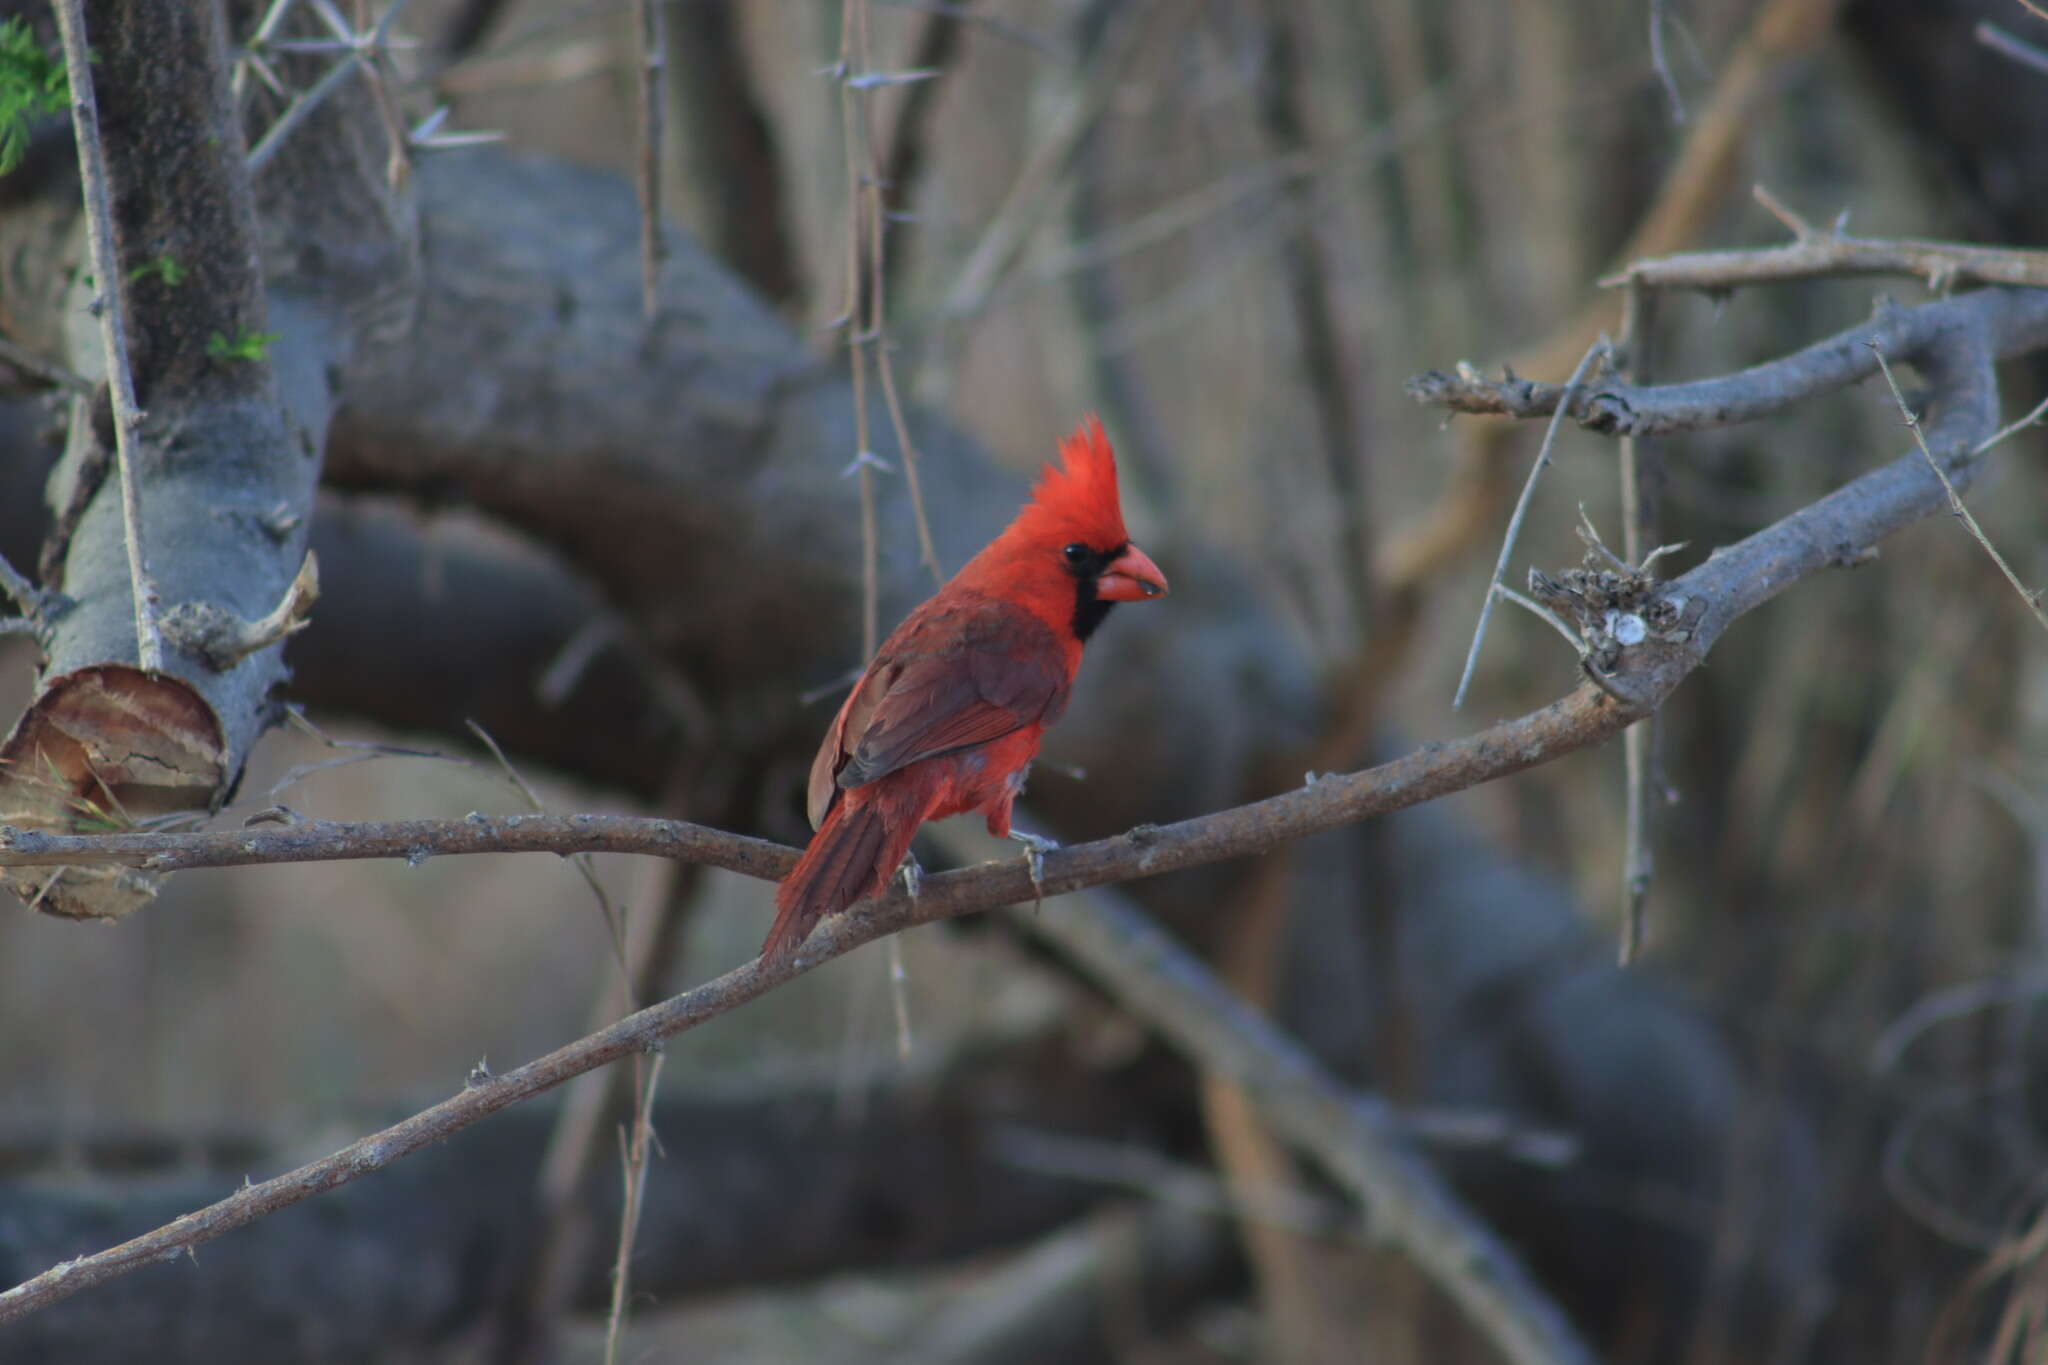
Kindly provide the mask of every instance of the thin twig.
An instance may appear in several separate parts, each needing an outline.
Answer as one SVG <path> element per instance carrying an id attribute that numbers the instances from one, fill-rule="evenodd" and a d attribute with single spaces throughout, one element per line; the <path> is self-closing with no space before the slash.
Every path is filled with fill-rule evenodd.
<path id="1" fill-rule="evenodd" d="M 646 1055 L 635 1056 L 635 1110 L 631 1132 L 620 1135 L 624 1185 L 620 1230 L 613 1269 L 604 1354 L 605 1365 L 617 1365 L 630 1285 L 630 1261 L 645 1200 L 647 1171 L 653 1140 L 651 1114 L 665 1054 L 656 1050 L 650 1063 Z"/>
<path id="2" fill-rule="evenodd" d="M 104 147 L 100 135 L 82 0 L 59 0 L 55 6 L 71 92 L 73 123 L 84 193 L 91 258 L 98 292 L 98 312 L 115 434 L 125 542 L 136 627 L 139 666 L 144 673 L 159 674 L 164 668 L 163 641 L 157 618 L 155 592 L 145 556 L 139 490 L 140 420 L 127 346 L 120 260 L 114 240 L 111 199 Z"/>
<path id="3" fill-rule="evenodd" d="M 621 979 L 625 983 L 630 1008 L 639 1004 L 633 993 L 633 971 L 628 959 L 624 913 L 615 904 L 598 876 L 592 855 L 579 852 L 571 860 L 593 897 L 601 913 Z M 547 814 L 548 809 L 510 760 L 493 736 L 474 718 L 465 719 L 465 726 L 490 751 L 507 780 L 524 797 L 534 814 Z"/>
<path id="4" fill-rule="evenodd" d="M 592 1218 L 580 1197 L 601 1149 L 598 1140 L 612 1090 L 610 1072 L 594 1070 L 568 1083 L 552 1128 L 536 1187 L 540 1233 L 531 1272 L 512 1310 L 529 1321 L 548 1321 L 560 1313 L 573 1295 L 592 1238 Z M 628 918 L 626 954 L 630 970 L 624 977 L 607 972 L 601 976 L 585 1030 L 599 1030 L 636 1011 L 654 991 L 670 932 L 697 881 L 687 864 L 662 862 L 641 880 L 632 900 L 647 907 L 644 913 Z M 631 1100 L 634 1111 L 639 1111 L 647 1073 L 636 1057 Z"/>
<path id="5" fill-rule="evenodd" d="M 329 68 L 313 86 L 296 98 L 272 124 L 248 155 L 246 163 L 252 177 L 273 158 L 286 139 L 358 70 L 366 65 L 366 55 L 359 50 L 350 52 Z"/>
<path id="6" fill-rule="evenodd" d="M 1018 1127 L 999 1133 L 995 1151 L 997 1159 L 1017 1169 L 1129 1189 L 1157 1202 L 1174 1204 L 1212 1216 L 1231 1218 L 1327 1240 L 1355 1240 L 1368 1246 L 1372 1242 L 1348 1206 L 1291 1182 L 1249 1187 L 1226 1185 L 1209 1167 L 1190 1164 L 1134 1143 L 1088 1138 Z"/>
<path id="7" fill-rule="evenodd" d="M 640 120 L 635 186 L 640 208 L 640 252 L 644 317 L 651 323 L 659 314 L 659 273 L 666 251 L 661 222 L 660 160 L 666 54 L 663 17 L 664 5 L 657 0 L 635 0 L 638 92 Z"/>
<path id="8" fill-rule="evenodd" d="M 1752 196 L 1792 233 L 1794 241 L 1778 247 L 1688 252 L 1636 260 L 1600 281 L 1602 287 L 1622 287 L 1632 280 L 1657 288 L 1725 289 L 1740 285 L 1790 281 L 1826 276 L 1899 274 L 1919 277 L 1939 293 L 1963 282 L 2048 287 L 2048 252 L 1918 239 L 1870 239 L 1850 236 L 1839 227 L 1819 229 L 1775 199 L 1764 186 L 1756 185 Z"/>
<path id="9" fill-rule="evenodd" d="M 881 463 L 872 450 L 866 378 L 866 350 L 860 335 L 863 323 L 862 172 L 857 150 L 857 125 L 853 83 L 858 0 L 842 0 L 840 52 L 837 73 L 840 90 L 843 162 L 848 188 L 846 249 L 845 253 L 846 301 L 841 321 L 849 330 L 849 361 L 852 380 L 856 433 L 856 453 L 849 471 L 857 476 L 862 533 L 863 664 L 873 657 L 879 642 L 879 575 L 874 470 Z"/>
<path id="10" fill-rule="evenodd" d="M 1574 649 L 1582 659 L 1589 651 L 1587 644 L 1577 631 L 1554 611 L 1533 599 L 1502 584 L 1496 584 L 1493 590 L 1498 596 L 1532 613 L 1552 626 Z"/>
<path id="11" fill-rule="evenodd" d="M 1618 955 L 1620 965 L 1631 966 L 1642 951 L 1646 940 L 1647 893 L 1653 871 L 1648 842 L 1648 764 L 1652 718 L 1624 732 L 1625 816 L 1625 840 L 1622 864 L 1623 926 Z"/>
<path id="12" fill-rule="evenodd" d="M 921 558 L 937 586 L 945 582 L 926 514 L 915 454 L 895 382 L 886 329 L 885 231 L 887 218 L 873 119 L 872 47 L 867 0 L 844 0 L 839 77 L 849 201 L 847 254 L 848 286 L 847 320 L 851 335 L 850 362 L 854 392 L 863 559 L 863 661 L 872 660 L 879 643 L 879 553 L 876 498 L 866 385 L 866 352 L 871 345 L 910 498 Z M 900 1054 L 908 1057 L 911 1046 L 907 975 L 900 939 L 892 937 L 888 949 L 888 980 Z"/>
<path id="13" fill-rule="evenodd" d="M 258 53 L 260 46 L 279 52 L 339 52 L 339 58 L 310 89 L 292 101 L 250 152 L 246 162 L 252 174 L 272 159 L 285 140 L 357 71 L 363 73 L 388 143 L 387 178 L 394 191 L 402 184 L 409 168 L 408 151 L 413 142 L 380 65 L 394 47 L 393 28 L 411 0 L 391 0 L 374 27 L 358 32 L 328 0 L 310 0 L 311 7 L 328 27 L 333 38 L 316 42 L 280 41 L 268 37 L 289 6 L 281 0 L 268 15 L 243 56 L 271 85 L 276 83 Z M 240 83 L 243 71 L 239 65 L 234 79 Z"/>
<path id="14" fill-rule="evenodd" d="M 915 449 L 901 403 L 889 347 L 886 306 L 886 229 L 889 218 L 874 126 L 872 53 L 867 0 L 846 0 L 842 12 L 842 47 L 839 73 L 849 216 L 847 254 L 848 288 L 845 321 L 850 330 L 862 498 L 865 565 L 874 565 L 876 552 L 873 541 L 874 497 L 866 386 L 868 349 L 872 353 L 905 476 L 922 561 L 938 586 L 944 581 L 924 502 Z M 864 656 L 872 657 L 877 633 L 870 624 Z M 879 593 L 871 589 L 864 597 L 872 614 Z"/>
<path id="15" fill-rule="evenodd" d="M 885 183 L 878 154 L 871 86 L 856 86 L 851 72 L 845 82 L 859 116 L 859 137 L 864 167 L 854 182 L 855 236 L 866 236 L 867 276 L 859 295 L 865 298 L 866 316 L 857 326 L 858 339 L 872 347 L 909 493 L 921 559 L 938 586 L 945 578 L 930 530 L 917 465 L 917 454 L 909 433 L 895 381 L 886 324 L 886 193 L 895 186 Z M 873 69 L 868 0 L 856 0 L 858 28 L 858 58 L 863 74 Z"/>
<path id="16" fill-rule="evenodd" d="M 391 35 L 398 19 L 412 0 L 388 0 L 387 7 L 373 30 L 367 35 L 351 34 L 351 40 L 358 44 L 364 56 L 364 71 L 373 101 L 387 138 L 387 180 L 394 193 L 403 185 L 409 172 L 411 137 L 384 72 L 393 44 Z"/>
<path id="17" fill-rule="evenodd" d="M 235 104 L 239 106 L 246 87 L 246 76 L 252 71 L 275 88 L 275 79 L 260 55 L 299 0 L 272 0 L 266 11 L 247 41 L 231 78 L 231 95 Z"/>
<path id="18" fill-rule="evenodd" d="M 1980 20 L 1976 26 L 1973 35 L 1978 43 L 2026 66 L 2039 73 L 2048 74 L 2048 51 L 2025 41 L 1989 20 Z"/>
<path id="19" fill-rule="evenodd" d="M 0 336 L 0 361 L 52 387 L 65 389 L 75 394 L 89 394 L 92 386 L 86 379 L 60 362 L 43 357 L 7 338 Z"/>
<path id="20" fill-rule="evenodd" d="M 1658 718 L 1654 716 L 1624 732 L 1625 836 L 1622 863 L 1622 929 L 1618 959 L 1624 967 L 1634 962 L 1645 941 L 1647 894 L 1653 871 L 1649 835 L 1649 758 Z M 1618 441 L 1619 475 L 1625 558 L 1629 565 L 1646 571 L 1646 542 L 1652 539 L 1649 504 L 1642 489 L 1640 439 L 1631 433 Z M 1622 327 L 1622 375 L 1633 385 L 1649 382 L 1649 326 L 1654 298 L 1639 279 L 1631 279 L 1625 296 Z"/>
<path id="21" fill-rule="evenodd" d="M 1666 20 L 1664 0 L 1649 0 L 1649 43 L 1653 67 L 1669 100 L 1673 122 L 1679 124 L 1686 123 L 1687 112 L 1676 82 L 1667 62 L 1663 33 Z"/>
<path id="22" fill-rule="evenodd" d="M 1043 134 L 1025 157 L 996 211 L 991 214 L 976 244 L 942 296 L 941 317 L 962 321 L 980 312 L 1018 260 L 1027 241 L 1054 204 L 1057 189 L 1089 133 L 1124 87 L 1123 73 L 1147 18 L 1143 7 L 1128 7 L 1116 13 L 1086 72 L 1060 95 L 1043 125 Z"/>
<path id="23" fill-rule="evenodd" d="M 2023 429 L 2041 422 L 2048 413 L 2048 397 L 2044 399 L 2025 416 L 1998 431 L 1974 448 L 1971 453 L 1973 457 L 1984 453 Z"/>
<path id="24" fill-rule="evenodd" d="M 23 616 L 33 621 L 40 615 L 43 605 L 43 596 L 27 578 L 14 568 L 4 555 L 0 553 L 0 592 L 14 603 Z"/>
<path id="25" fill-rule="evenodd" d="M 1452 704 L 1455 711 L 1462 708 L 1477 662 L 1490 616 L 1541 472 L 1547 467 L 1563 413 L 1569 410 L 1582 384 L 1597 360 L 1609 353 L 1610 344 L 1604 334 L 1588 348 L 1566 384 L 1510 520 L 1499 557 L 1483 602 L 1476 629 Z"/>
<path id="26" fill-rule="evenodd" d="M 2044 630 L 2048 630 L 2048 613 L 2042 608 L 2043 592 L 2027 588 L 1993 544 L 1962 500 L 1949 475 L 1928 445 L 1918 416 L 1911 411 L 1878 342 L 1868 343 L 1906 425 L 1910 429 L 1919 450 L 1945 491 L 1950 509 L 1964 524 L 1972 536 L 1990 557 Z"/>

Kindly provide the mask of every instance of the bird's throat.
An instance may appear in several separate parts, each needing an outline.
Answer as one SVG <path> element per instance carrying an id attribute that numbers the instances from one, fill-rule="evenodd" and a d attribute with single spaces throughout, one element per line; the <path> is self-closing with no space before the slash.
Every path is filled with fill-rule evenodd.
<path id="1" fill-rule="evenodd" d="M 1116 604 L 1112 601 L 1103 600 L 1097 597 L 1095 580 L 1092 576 L 1077 579 L 1075 583 L 1075 605 L 1070 625 L 1076 638 L 1085 642 L 1099 626 Z"/>

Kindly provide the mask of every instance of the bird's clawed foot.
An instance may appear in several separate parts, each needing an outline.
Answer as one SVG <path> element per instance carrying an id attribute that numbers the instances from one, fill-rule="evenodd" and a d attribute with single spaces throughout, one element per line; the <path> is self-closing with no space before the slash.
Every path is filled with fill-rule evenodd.
<path id="1" fill-rule="evenodd" d="M 908 854 L 895 875 L 902 880 L 908 898 L 914 903 L 920 895 L 924 875 L 921 865 L 913 854 Z"/>
<path id="2" fill-rule="evenodd" d="M 1045 895 L 1043 884 L 1044 868 L 1043 863 L 1044 853 L 1060 848 L 1056 840 L 1011 829 L 1005 836 L 1026 846 L 1025 858 L 1030 878 L 1040 905 Z"/>

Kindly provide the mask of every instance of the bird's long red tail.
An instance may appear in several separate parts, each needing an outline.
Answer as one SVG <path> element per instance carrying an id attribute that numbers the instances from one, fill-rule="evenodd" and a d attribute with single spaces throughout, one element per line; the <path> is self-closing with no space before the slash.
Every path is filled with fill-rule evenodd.
<path id="1" fill-rule="evenodd" d="M 762 957 L 771 963 L 793 954 L 819 920 L 885 888 L 907 853 L 922 818 L 903 818 L 880 801 L 856 805 L 842 799 L 830 812 L 797 865 L 781 882 L 776 893 L 777 916 L 763 946 Z"/>

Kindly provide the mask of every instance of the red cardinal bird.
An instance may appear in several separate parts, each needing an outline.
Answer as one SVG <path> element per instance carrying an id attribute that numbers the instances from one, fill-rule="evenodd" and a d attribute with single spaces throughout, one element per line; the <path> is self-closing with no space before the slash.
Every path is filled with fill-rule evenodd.
<path id="1" fill-rule="evenodd" d="M 1086 641 L 1115 603 L 1163 596 L 1168 586 L 1157 566 L 1127 538 L 1119 505 L 1114 455 L 1098 420 L 1090 417 L 1061 446 L 1061 466 L 1048 466 L 1015 521 L 889 635 L 839 711 L 813 762 L 807 808 L 816 832 L 800 861 L 777 888 L 777 916 L 762 950 L 771 962 L 791 955 L 821 918 L 885 889 L 924 821 L 981 811 L 992 836 L 1009 837 L 1012 807 L 1044 731 L 1065 709 Z"/>

